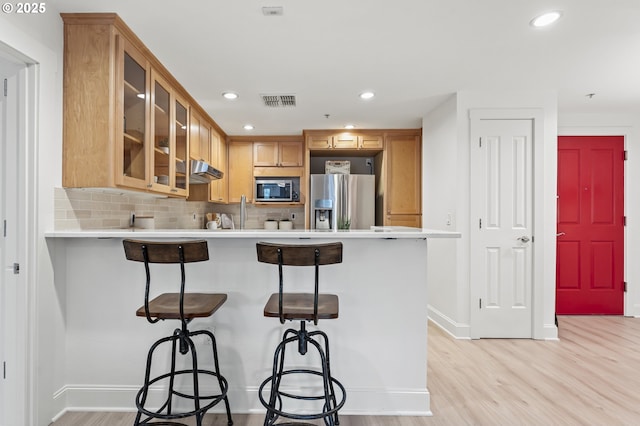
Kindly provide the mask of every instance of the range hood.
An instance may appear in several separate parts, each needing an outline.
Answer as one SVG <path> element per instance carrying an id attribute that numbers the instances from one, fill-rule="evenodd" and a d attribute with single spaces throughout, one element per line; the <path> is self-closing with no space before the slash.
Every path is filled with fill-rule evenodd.
<path id="1" fill-rule="evenodd" d="M 223 176 L 223 172 L 211 166 L 207 162 L 200 160 L 191 160 L 190 165 L 190 169 L 191 173 L 189 177 L 189 184 L 204 184 L 208 183 L 213 180 L 221 179 Z M 185 162 L 180 162 L 176 164 L 184 166 Z M 180 172 L 184 172 L 186 171 L 177 170 Z"/>

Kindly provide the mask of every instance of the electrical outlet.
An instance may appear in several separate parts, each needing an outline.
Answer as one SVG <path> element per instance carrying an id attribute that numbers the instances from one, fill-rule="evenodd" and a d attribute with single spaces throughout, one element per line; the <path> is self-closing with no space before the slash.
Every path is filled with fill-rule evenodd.
<path id="1" fill-rule="evenodd" d="M 194 222 L 197 221 L 197 212 L 193 212 L 193 216 L 192 219 Z"/>
<path id="2" fill-rule="evenodd" d="M 291 221 L 295 220 L 295 215 L 296 217 L 295 213 L 290 213 L 290 219 Z"/>
<path id="3" fill-rule="evenodd" d="M 135 223 L 135 212 L 131 211 L 129 215 L 129 227 L 133 227 Z"/>

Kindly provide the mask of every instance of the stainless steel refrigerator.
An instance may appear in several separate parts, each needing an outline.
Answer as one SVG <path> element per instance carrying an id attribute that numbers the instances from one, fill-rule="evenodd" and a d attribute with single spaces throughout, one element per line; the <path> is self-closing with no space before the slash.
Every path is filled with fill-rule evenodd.
<path id="1" fill-rule="evenodd" d="M 375 224 L 375 175 L 343 174 L 314 174 L 310 176 L 311 229 L 337 230 L 342 229 L 368 229 Z"/>

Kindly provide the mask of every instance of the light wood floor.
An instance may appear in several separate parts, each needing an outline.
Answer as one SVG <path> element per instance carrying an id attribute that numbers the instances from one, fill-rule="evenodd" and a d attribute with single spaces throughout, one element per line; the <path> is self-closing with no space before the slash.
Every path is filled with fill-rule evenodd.
<path id="1" fill-rule="evenodd" d="M 455 340 L 434 325 L 429 324 L 428 385 L 431 395 L 432 417 L 341 416 L 342 426 L 501 425 L 640 425 L 640 319 L 617 317 L 559 317 L 559 341 L 513 340 L 509 339 Z M 54 422 L 53 426 L 130 426 L 135 416 L 130 413 L 70 413 Z M 234 415 L 235 426 L 257 426 L 263 423 L 260 415 Z M 226 417 L 222 415 L 206 415 L 205 426 L 226 426 Z"/>

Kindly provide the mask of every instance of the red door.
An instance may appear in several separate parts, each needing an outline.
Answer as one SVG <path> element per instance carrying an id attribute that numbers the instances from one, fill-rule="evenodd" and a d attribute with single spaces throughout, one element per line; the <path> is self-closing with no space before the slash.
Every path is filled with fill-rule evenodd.
<path id="1" fill-rule="evenodd" d="M 560 136 L 558 142 L 558 185 L 556 303 L 556 314 L 599 314 L 622 315 L 624 296 L 624 136 Z"/>

